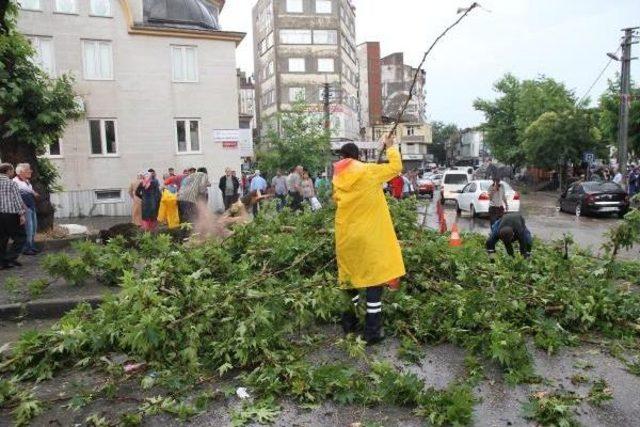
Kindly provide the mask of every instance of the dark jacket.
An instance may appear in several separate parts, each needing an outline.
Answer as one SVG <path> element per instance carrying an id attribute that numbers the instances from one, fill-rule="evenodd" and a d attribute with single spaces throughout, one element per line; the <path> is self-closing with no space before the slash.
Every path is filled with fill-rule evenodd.
<path id="1" fill-rule="evenodd" d="M 495 247 L 499 240 L 500 230 L 506 227 L 510 227 L 514 233 L 514 241 L 519 241 L 520 251 L 523 257 L 527 258 L 531 255 L 532 245 L 532 236 L 530 232 L 527 228 L 523 216 L 519 213 L 514 212 L 506 214 L 492 226 L 490 235 L 486 243 L 486 248 L 488 253 L 495 253 Z M 510 256 L 514 256 L 514 252 L 512 242 L 505 244 L 507 252 Z"/>
<path id="2" fill-rule="evenodd" d="M 153 220 L 157 220 L 161 197 L 161 193 L 159 183 L 156 179 L 153 179 L 150 184 L 149 188 L 144 188 L 143 184 L 141 184 L 137 187 L 136 196 L 141 199 L 142 209 L 142 219 L 148 221 Z"/>
<path id="3" fill-rule="evenodd" d="M 219 188 L 224 196 L 225 194 L 227 181 L 227 176 L 225 175 L 223 176 L 222 176 L 219 182 Z M 237 193 L 240 186 L 240 183 L 237 177 L 231 176 L 232 181 L 233 179 L 234 194 L 238 194 Z"/>

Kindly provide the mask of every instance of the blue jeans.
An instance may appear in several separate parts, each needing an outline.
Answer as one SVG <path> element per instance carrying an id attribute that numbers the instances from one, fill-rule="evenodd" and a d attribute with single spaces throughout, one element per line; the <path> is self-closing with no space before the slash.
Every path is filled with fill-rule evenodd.
<path id="1" fill-rule="evenodd" d="M 35 209 L 27 209 L 25 216 L 26 217 L 25 230 L 27 238 L 23 251 L 28 251 L 36 249 L 35 244 L 35 238 L 37 230 L 37 215 Z"/>

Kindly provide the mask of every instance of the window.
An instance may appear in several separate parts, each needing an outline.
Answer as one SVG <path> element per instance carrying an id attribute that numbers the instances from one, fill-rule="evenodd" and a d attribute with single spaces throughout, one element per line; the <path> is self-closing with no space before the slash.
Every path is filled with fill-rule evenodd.
<path id="1" fill-rule="evenodd" d="M 83 40 L 84 77 L 88 80 L 109 80 L 113 79 L 112 45 L 110 41 Z"/>
<path id="2" fill-rule="evenodd" d="M 117 189 L 115 190 L 94 190 L 95 203 L 105 203 L 122 202 L 122 190 Z"/>
<path id="3" fill-rule="evenodd" d="M 112 16 L 111 5 L 111 0 L 91 0 L 90 7 L 91 5 L 91 15 L 98 16 L 108 16 L 106 17 Z"/>
<path id="4" fill-rule="evenodd" d="M 305 59 L 303 58 L 289 58 L 288 63 L 288 71 L 291 72 L 305 72 L 306 68 L 305 63 Z"/>
<path id="5" fill-rule="evenodd" d="M 62 157 L 61 142 L 60 138 L 47 147 L 46 148 L 45 156 L 54 158 L 58 157 Z"/>
<path id="6" fill-rule="evenodd" d="M 407 135 L 410 136 L 414 136 L 415 134 L 415 128 L 411 126 L 407 127 Z"/>
<path id="7" fill-rule="evenodd" d="M 274 44 L 274 37 L 273 32 L 270 32 L 259 44 L 259 51 L 260 55 L 264 55 Z"/>
<path id="8" fill-rule="evenodd" d="M 64 13 L 73 14 L 77 13 L 76 4 L 76 0 L 55 0 L 55 11 L 59 13 Z"/>
<path id="9" fill-rule="evenodd" d="M 51 38 L 39 37 L 29 37 L 30 42 L 35 52 L 33 59 L 34 63 L 38 65 L 40 68 L 51 76 L 54 76 L 54 64 L 53 41 Z"/>
<path id="10" fill-rule="evenodd" d="M 303 0 L 286 0 L 286 9 L 287 13 L 303 13 Z"/>
<path id="11" fill-rule="evenodd" d="M 263 93 L 262 98 L 262 105 L 263 107 L 267 107 L 275 103 L 275 93 L 273 89 L 271 89 Z"/>
<path id="12" fill-rule="evenodd" d="M 318 71 L 321 72 L 334 72 L 334 59 L 332 58 L 319 58 L 318 61 Z"/>
<path id="13" fill-rule="evenodd" d="M 320 103 L 324 102 L 325 91 L 325 87 L 321 87 L 318 92 L 318 99 Z M 334 88 L 330 86 L 329 89 L 329 101 L 331 102 L 335 100 L 335 92 Z"/>
<path id="14" fill-rule="evenodd" d="M 316 0 L 315 5 L 316 3 L 316 13 L 321 14 L 331 14 L 332 12 L 332 4 L 331 0 Z"/>
<path id="15" fill-rule="evenodd" d="M 117 155 L 116 121 L 112 119 L 89 119 L 91 147 L 91 155 Z"/>
<path id="16" fill-rule="evenodd" d="M 176 120 L 176 131 L 177 149 L 179 153 L 194 153 L 200 152 L 199 120 L 182 120 Z"/>
<path id="17" fill-rule="evenodd" d="M 301 87 L 290 87 L 289 90 L 289 101 L 292 102 L 299 100 L 304 100 L 305 98 L 305 88 Z"/>
<path id="18" fill-rule="evenodd" d="M 280 42 L 283 44 L 312 44 L 312 35 L 311 30 L 286 30 L 282 29 L 284 30 L 280 30 Z"/>
<path id="19" fill-rule="evenodd" d="M 29 10 L 41 10 L 41 7 L 40 0 L 19 0 L 19 4 L 22 9 Z"/>
<path id="20" fill-rule="evenodd" d="M 173 80 L 175 82 L 198 82 L 197 65 L 197 51 L 195 46 L 171 46 L 172 56 Z"/>
<path id="21" fill-rule="evenodd" d="M 272 60 L 270 61 L 269 61 L 267 65 L 264 69 L 263 72 L 263 80 L 266 80 L 273 75 L 274 75 L 274 61 Z"/>
<path id="22" fill-rule="evenodd" d="M 329 44 L 333 45 L 337 44 L 337 31 L 333 30 L 313 30 L 313 44 Z"/>

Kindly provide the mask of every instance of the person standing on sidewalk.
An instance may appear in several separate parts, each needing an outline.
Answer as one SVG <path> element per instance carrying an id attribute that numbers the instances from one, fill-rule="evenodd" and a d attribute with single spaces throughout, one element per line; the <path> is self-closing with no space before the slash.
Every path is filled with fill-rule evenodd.
<path id="1" fill-rule="evenodd" d="M 342 314 L 342 325 L 345 333 L 357 332 L 358 328 L 358 320 L 355 309 L 359 302 L 359 291 L 366 288 L 366 302 L 367 306 L 364 333 L 364 338 L 369 346 L 382 340 L 382 296 L 385 284 L 397 285 L 400 277 L 406 275 L 400 246 L 396 236 L 388 206 L 381 186 L 402 171 L 402 163 L 398 148 L 394 146 L 394 138 L 386 135 L 383 140 L 386 147 L 389 164 L 371 164 L 359 162 L 359 148 L 353 143 L 346 143 L 339 151 L 343 159 L 334 164 L 333 195 L 337 208 L 335 219 L 336 252 L 340 284 L 346 291 L 350 299 L 349 309 Z"/>
<path id="2" fill-rule="evenodd" d="M 287 178 L 287 186 L 289 194 L 291 201 L 291 209 L 294 211 L 298 211 L 302 209 L 302 204 L 303 200 L 301 184 L 302 180 L 303 166 L 296 166 L 291 172 Z"/>
<path id="3" fill-rule="evenodd" d="M 493 183 L 489 189 L 489 207 L 490 225 L 493 226 L 504 214 L 508 209 L 508 203 L 506 195 L 506 190 L 498 175 L 493 177 Z"/>
<path id="4" fill-rule="evenodd" d="M 161 197 L 161 193 L 158 180 L 156 179 L 152 169 L 150 169 L 144 177 L 136 191 L 136 196 L 141 199 L 142 213 L 142 230 L 147 231 L 153 231 L 157 226 L 157 220 Z"/>
<path id="5" fill-rule="evenodd" d="M 16 175 L 13 180 L 17 184 L 23 203 L 26 208 L 25 219 L 26 242 L 22 254 L 31 256 L 35 255 L 39 252 L 35 245 L 35 238 L 37 231 L 37 225 L 36 202 L 39 197 L 39 193 L 35 192 L 31 184 L 32 169 L 29 163 L 21 163 L 16 166 Z"/>
<path id="6" fill-rule="evenodd" d="M 233 176 L 232 170 L 228 167 L 225 170 L 225 175 L 220 178 L 219 184 L 219 188 L 223 196 L 223 200 L 225 211 L 229 209 L 231 205 L 237 201 L 238 194 L 238 190 L 240 186 L 240 183 L 237 177 Z"/>
<path id="7" fill-rule="evenodd" d="M 0 165 L 0 270 L 12 268 L 15 266 L 21 267 L 21 263 L 16 261 L 23 250 L 26 240 L 25 227 L 26 219 L 25 215 L 26 211 L 17 184 L 11 180 L 14 174 L 14 169 L 12 164 L 4 163 Z M 13 241 L 11 248 L 7 250 L 9 239 Z"/>
<path id="8" fill-rule="evenodd" d="M 138 226 L 142 226 L 142 201 L 136 194 L 137 189 L 142 182 L 145 174 L 144 172 L 137 173 L 136 179 L 132 181 L 129 187 L 128 193 L 131 199 L 132 203 L 132 223 Z"/>
<path id="9" fill-rule="evenodd" d="M 287 177 L 283 176 L 282 171 L 278 168 L 276 175 L 272 179 L 271 183 L 274 190 L 274 194 L 278 200 L 278 205 L 277 207 L 278 211 L 282 210 L 286 204 L 286 198 L 288 193 L 287 184 Z"/>
<path id="10" fill-rule="evenodd" d="M 253 179 L 251 180 L 249 192 L 252 193 L 256 193 L 260 196 L 266 193 L 268 185 L 266 180 L 261 176 L 261 171 L 256 169 Z M 253 210 L 253 214 L 255 218 L 258 214 L 259 208 L 259 202 L 252 205 Z"/>

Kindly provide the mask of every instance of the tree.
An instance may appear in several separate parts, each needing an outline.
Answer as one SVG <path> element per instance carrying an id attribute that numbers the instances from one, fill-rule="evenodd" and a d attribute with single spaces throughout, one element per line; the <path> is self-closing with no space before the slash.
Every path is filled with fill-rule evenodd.
<path id="1" fill-rule="evenodd" d="M 485 140 L 491 148 L 494 156 L 502 162 L 517 167 L 524 165 L 527 160 L 527 153 L 524 146 L 525 133 L 530 125 L 546 112 L 552 112 L 561 113 L 574 108 L 576 102 L 575 95 L 566 88 L 564 84 L 544 76 L 531 80 L 520 81 L 511 74 L 507 74 L 493 86 L 500 95 L 493 101 L 478 99 L 474 102 L 474 108 L 485 113 L 486 123 L 481 126 L 485 132 Z"/>
<path id="2" fill-rule="evenodd" d="M 458 127 L 453 123 L 446 124 L 440 121 L 436 121 L 432 123 L 433 143 L 430 149 L 431 152 L 434 156 L 434 162 L 441 164 L 445 164 L 447 160 L 447 146 L 448 142 L 451 138 L 459 133 Z"/>
<path id="3" fill-rule="evenodd" d="M 599 126 L 606 144 L 612 147 L 618 147 L 619 118 L 620 102 L 620 79 L 619 77 L 614 81 L 609 80 L 608 89 L 601 96 L 599 100 Z M 629 151 L 632 157 L 640 157 L 640 87 L 632 83 L 629 117 Z"/>
<path id="4" fill-rule="evenodd" d="M 523 164 L 525 156 L 518 139 L 517 116 L 517 108 L 521 84 L 517 78 L 510 74 L 506 74 L 503 78 L 494 84 L 494 89 L 500 96 L 494 101 L 479 99 L 474 100 L 474 108 L 484 113 L 486 122 L 481 126 L 485 133 L 484 137 L 487 144 L 491 149 L 493 155 L 500 161 L 507 164 L 517 166 Z"/>
<path id="5" fill-rule="evenodd" d="M 524 134 L 523 146 L 527 162 L 534 166 L 546 169 L 556 169 L 560 171 L 560 187 L 564 188 L 566 170 L 569 163 L 580 163 L 584 151 L 597 151 L 601 140 L 600 133 L 593 118 L 587 111 L 577 108 L 572 108 L 561 112 L 549 111 L 542 114 L 533 123 L 529 125 Z"/>
<path id="6" fill-rule="evenodd" d="M 280 128 L 279 130 L 273 126 L 269 130 L 258 151 L 257 161 L 261 169 L 273 173 L 278 169 L 289 170 L 298 165 L 302 165 L 311 172 L 319 172 L 326 167 L 331 157 L 331 151 L 330 134 L 324 129 L 324 120 L 321 114 L 310 113 L 308 107 L 304 102 L 300 100 L 294 103 L 291 110 L 277 114 L 273 123 L 278 124 Z"/>
<path id="7" fill-rule="evenodd" d="M 74 98 L 71 78 L 65 75 L 53 80 L 33 62 L 34 52 L 26 38 L 15 30 L 15 21 L 18 10 L 14 0 L 5 4 L 6 9 L 0 8 L 0 64 L 0 156 L 2 160 L 13 164 L 22 163 L 29 163 L 34 171 L 32 182 L 36 191 L 41 195 L 37 207 L 40 229 L 48 229 L 52 227 L 54 210 L 49 197 L 58 174 L 54 166 L 48 160 L 37 157 L 43 154 L 47 147 L 56 141 L 62 136 L 66 123 L 79 115 Z"/>

